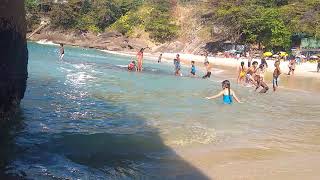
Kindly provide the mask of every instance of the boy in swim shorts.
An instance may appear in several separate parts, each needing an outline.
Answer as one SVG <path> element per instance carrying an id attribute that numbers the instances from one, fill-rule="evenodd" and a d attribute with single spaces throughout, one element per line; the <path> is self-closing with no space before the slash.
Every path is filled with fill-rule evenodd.
<path id="1" fill-rule="evenodd" d="M 280 61 L 279 60 L 274 63 L 275 69 L 273 73 L 273 89 L 275 92 L 278 86 L 279 78 L 279 77 L 281 73 L 280 66 Z"/>

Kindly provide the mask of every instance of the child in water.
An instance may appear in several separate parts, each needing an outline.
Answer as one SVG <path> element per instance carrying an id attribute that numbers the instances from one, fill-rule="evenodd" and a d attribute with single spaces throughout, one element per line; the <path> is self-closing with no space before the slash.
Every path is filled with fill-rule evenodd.
<path id="1" fill-rule="evenodd" d="M 181 55 L 177 54 L 175 59 L 174 59 L 175 73 L 176 76 L 182 76 L 181 69 L 181 64 L 180 63 L 181 59 L 180 61 L 180 56 Z"/>
<path id="2" fill-rule="evenodd" d="M 207 71 L 206 75 L 205 75 L 201 78 L 206 79 L 211 77 L 211 72 L 212 66 L 208 63 L 210 62 L 205 62 L 205 66 Z"/>
<path id="3" fill-rule="evenodd" d="M 205 97 L 210 100 L 211 99 L 213 99 L 223 96 L 223 100 L 224 104 L 232 104 L 233 102 L 233 97 L 238 103 L 242 103 L 241 102 L 236 95 L 234 91 L 230 88 L 231 86 L 230 81 L 226 80 L 222 82 L 222 88 L 223 90 L 218 94 L 214 96 L 210 97 Z"/>
<path id="4" fill-rule="evenodd" d="M 136 71 L 137 69 L 136 70 L 136 65 L 135 61 L 132 60 L 128 66 L 128 70 L 131 71 Z"/>
<path id="5" fill-rule="evenodd" d="M 296 61 L 294 57 L 291 57 L 291 59 L 288 66 L 289 68 L 289 69 L 288 75 L 292 75 L 290 74 L 294 75 L 294 73 L 296 65 Z"/>
<path id="6" fill-rule="evenodd" d="M 240 66 L 238 70 L 238 77 L 237 82 L 238 84 L 244 81 L 245 80 L 246 72 L 247 71 L 245 67 L 244 66 L 245 63 L 242 61 Z"/>
<path id="7" fill-rule="evenodd" d="M 280 61 L 279 60 L 274 63 L 275 69 L 273 73 L 273 89 L 275 92 L 278 86 L 279 77 L 281 73 L 280 66 Z"/>
<path id="8" fill-rule="evenodd" d="M 191 75 L 194 77 L 196 73 L 195 62 L 196 61 L 191 61 L 191 66 L 192 64 L 191 69 Z"/>

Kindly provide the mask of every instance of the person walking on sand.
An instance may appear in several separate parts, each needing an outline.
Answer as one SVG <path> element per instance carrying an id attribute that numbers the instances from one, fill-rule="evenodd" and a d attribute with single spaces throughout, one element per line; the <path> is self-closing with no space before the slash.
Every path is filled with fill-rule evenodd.
<path id="1" fill-rule="evenodd" d="M 59 59 L 62 60 L 63 60 L 65 52 L 64 50 L 64 46 L 61 42 L 60 44 L 60 49 L 59 49 L 60 51 L 60 55 Z"/>
<path id="2" fill-rule="evenodd" d="M 139 52 L 138 52 L 136 56 L 137 58 L 138 63 L 137 67 L 137 71 L 140 72 L 142 71 L 143 63 L 143 57 L 144 49 L 146 48 L 141 48 Z"/>
<path id="3" fill-rule="evenodd" d="M 246 74 L 246 70 L 247 71 L 244 65 L 245 64 L 242 60 L 241 64 L 238 69 L 238 74 L 237 83 L 240 84 L 242 82 L 244 82 Z"/>
<path id="4" fill-rule="evenodd" d="M 217 98 L 222 96 L 223 98 L 223 103 L 226 104 L 231 104 L 233 103 L 233 99 L 235 99 L 238 103 L 242 103 L 241 102 L 237 96 L 236 96 L 235 92 L 231 89 L 231 85 L 229 80 L 224 80 L 222 83 L 222 88 L 223 90 L 218 94 L 214 96 L 210 97 L 206 97 L 208 100 Z"/>
<path id="5" fill-rule="evenodd" d="M 204 64 L 208 62 L 209 62 L 208 57 L 208 53 L 206 51 L 205 56 Z"/>
<path id="6" fill-rule="evenodd" d="M 281 73 L 280 65 L 280 61 L 278 60 L 277 60 L 274 65 L 275 67 L 275 69 L 273 73 L 273 91 L 275 92 L 278 86 L 279 78 L 279 77 Z"/>
<path id="7" fill-rule="evenodd" d="M 250 53 L 248 52 L 247 51 L 248 55 L 247 53 L 248 64 L 248 68 L 250 68 L 252 60 L 253 59 Z"/>
<path id="8" fill-rule="evenodd" d="M 293 56 L 290 60 L 289 65 L 288 64 L 289 70 L 288 75 L 292 75 L 290 74 L 294 75 L 295 68 L 296 66 L 296 60 Z"/>
<path id="9" fill-rule="evenodd" d="M 161 53 L 158 58 L 158 63 L 161 63 L 162 59 L 162 53 Z"/>
<path id="10" fill-rule="evenodd" d="M 192 77 L 194 77 L 196 74 L 195 61 L 191 61 L 191 72 L 190 72 Z"/>
<path id="11" fill-rule="evenodd" d="M 317 72 L 319 72 L 320 70 L 320 58 L 318 58 L 317 65 L 318 63 L 317 68 Z"/>
<path id="12" fill-rule="evenodd" d="M 211 72 L 212 66 L 208 63 L 210 62 L 206 62 L 205 65 L 207 73 L 206 71 L 206 74 L 201 78 L 205 79 L 210 78 L 212 73 Z"/>

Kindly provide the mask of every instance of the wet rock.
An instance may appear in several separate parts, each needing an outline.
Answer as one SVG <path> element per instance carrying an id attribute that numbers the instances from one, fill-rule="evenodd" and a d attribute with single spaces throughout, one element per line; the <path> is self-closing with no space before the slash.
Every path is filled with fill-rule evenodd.
<path id="1" fill-rule="evenodd" d="M 26 83 L 28 74 L 27 69 L 28 53 L 26 39 L 26 27 L 24 7 L 24 1 L 18 0 L 11 0 L 9 1 L 1 1 L 0 4 L 0 49 L 1 58 L 0 59 L 0 121 L 7 119 L 16 112 L 26 89 Z"/>

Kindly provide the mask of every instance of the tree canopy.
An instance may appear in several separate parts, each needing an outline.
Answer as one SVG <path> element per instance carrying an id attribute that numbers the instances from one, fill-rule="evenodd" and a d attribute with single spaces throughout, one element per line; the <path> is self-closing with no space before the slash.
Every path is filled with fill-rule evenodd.
<path id="1" fill-rule="evenodd" d="M 267 49 L 285 49 L 290 47 L 294 36 L 304 34 L 304 36 L 310 36 L 320 38 L 320 0 L 299 0 L 301 1 L 293 0 L 225 0 L 217 1 L 214 0 L 210 1 L 212 9 L 207 10 L 212 14 L 211 18 L 212 25 L 220 27 L 224 33 L 226 38 L 239 43 L 255 43 L 263 45 Z"/>

